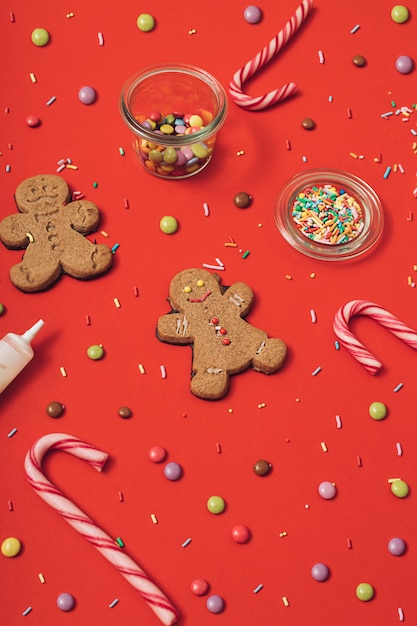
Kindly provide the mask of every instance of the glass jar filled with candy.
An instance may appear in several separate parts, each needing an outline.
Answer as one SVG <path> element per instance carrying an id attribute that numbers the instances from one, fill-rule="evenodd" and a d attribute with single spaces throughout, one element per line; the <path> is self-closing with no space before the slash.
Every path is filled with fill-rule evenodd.
<path id="1" fill-rule="evenodd" d="M 168 65 L 147 68 L 129 78 L 123 88 L 120 100 L 120 110 L 123 119 L 131 131 L 133 147 L 146 170 L 150 173 L 162 178 L 183 179 L 200 172 L 209 162 L 212 157 L 217 133 L 225 121 L 227 110 L 227 97 L 224 89 L 217 79 L 202 69 L 186 65 Z"/>

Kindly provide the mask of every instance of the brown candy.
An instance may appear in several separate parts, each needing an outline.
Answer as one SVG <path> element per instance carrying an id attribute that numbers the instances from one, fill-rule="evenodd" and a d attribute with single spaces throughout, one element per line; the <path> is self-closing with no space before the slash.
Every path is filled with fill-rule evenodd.
<path id="1" fill-rule="evenodd" d="M 304 120 L 303 118 L 302 124 L 303 128 L 307 130 L 313 130 L 315 127 L 315 123 L 313 119 L 309 118 L 305 118 Z"/>
<path id="2" fill-rule="evenodd" d="M 118 412 L 119 416 L 125 419 L 127 419 L 131 417 L 133 413 L 132 412 L 130 408 L 126 406 L 121 406 L 118 410 Z"/>
<path id="3" fill-rule="evenodd" d="M 253 469 L 255 473 L 256 474 L 260 476 L 264 476 L 268 474 L 271 470 L 271 466 L 269 462 L 265 460 L 259 460 L 254 464 Z"/>
<path id="4" fill-rule="evenodd" d="M 364 67 L 366 64 L 366 58 L 361 55 L 357 55 L 353 57 L 353 63 L 358 67 Z"/>
<path id="5" fill-rule="evenodd" d="M 55 418 L 59 417 L 63 414 L 64 410 L 64 405 L 57 401 L 53 401 L 46 407 L 46 411 L 49 416 Z"/>
<path id="6" fill-rule="evenodd" d="M 240 208 L 244 208 L 248 207 L 252 200 L 252 196 L 245 192 L 238 192 L 234 197 L 234 203 L 236 207 Z"/>

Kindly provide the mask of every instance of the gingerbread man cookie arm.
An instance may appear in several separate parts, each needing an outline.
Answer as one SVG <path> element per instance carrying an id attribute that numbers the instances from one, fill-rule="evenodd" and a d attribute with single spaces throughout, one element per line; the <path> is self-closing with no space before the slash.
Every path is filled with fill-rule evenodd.
<path id="1" fill-rule="evenodd" d="M 31 236 L 29 226 L 24 219 L 23 221 L 21 215 L 11 215 L 4 218 L 0 223 L 0 238 L 6 247 L 13 249 L 19 249 L 26 248 L 30 240 Z"/>
<path id="2" fill-rule="evenodd" d="M 66 211 L 71 227 L 80 233 L 88 234 L 97 229 L 100 221 L 100 214 L 96 205 L 90 201 L 84 200 L 70 202 L 66 207 Z"/>
<path id="3" fill-rule="evenodd" d="M 172 343 L 184 345 L 189 345 L 193 341 L 190 333 L 189 332 L 189 323 L 185 314 L 173 311 L 160 317 L 157 324 L 157 337 L 162 341 L 168 343 Z"/>
<path id="4" fill-rule="evenodd" d="M 227 288 L 223 293 L 223 297 L 228 299 L 231 303 L 235 305 L 240 317 L 245 317 L 251 308 L 254 296 L 252 289 L 246 284 L 242 282 L 236 282 Z"/>

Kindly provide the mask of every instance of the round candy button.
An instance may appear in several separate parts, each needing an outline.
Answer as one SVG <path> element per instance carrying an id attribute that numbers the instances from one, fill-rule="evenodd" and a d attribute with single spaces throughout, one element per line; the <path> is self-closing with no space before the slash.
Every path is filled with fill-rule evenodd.
<path id="1" fill-rule="evenodd" d="M 399 498 L 406 498 L 409 492 L 409 487 L 407 483 L 403 480 L 399 479 L 398 480 L 394 480 L 391 485 L 391 490 L 394 495 Z"/>
<path id="2" fill-rule="evenodd" d="M 372 586 L 368 583 L 360 583 L 356 588 L 356 595 L 359 600 L 366 602 L 372 599 L 374 595 L 374 590 Z"/>
<path id="3" fill-rule="evenodd" d="M 155 20 L 153 16 L 149 14 L 143 13 L 138 16 L 137 21 L 137 27 L 143 32 L 149 32 L 153 30 L 155 26 Z"/>
<path id="4" fill-rule="evenodd" d="M 57 401 L 53 401 L 47 405 L 46 409 L 46 413 L 51 417 L 55 418 L 59 417 L 63 414 L 64 410 L 64 405 L 61 403 Z"/>
<path id="5" fill-rule="evenodd" d="M 232 539 L 237 543 L 243 544 L 248 542 L 250 538 L 250 531 L 248 527 L 240 524 L 233 527 L 231 533 Z"/>
<path id="6" fill-rule="evenodd" d="M 249 206 L 252 200 L 252 198 L 248 193 L 244 192 L 238 192 L 234 197 L 234 203 L 236 207 L 241 208 L 245 208 Z"/>
<path id="7" fill-rule="evenodd" d="M 199 578 L 194 580 L 191 584 L 191 590 L 195 595 L 200 596 L 204 595 L 208 591 L 209 585 L 207 581 L 201 578 Z"/>
<path id="8" fill-rule="evenodd" d="M 21 549 L 21 544 L 20 540 L 14 537 L 8 537 L 2 542 L 1 547 L 1 551 L 4 556 L 9 557 L 14 557 L 18 555 Z"/>
<path id="9" fill-rule="evenodd" d="M 414 67 L 414 63 L 411 57 L 410 57 L 406 55 L 402 55 L 397 58 L 395 65 L 396 68 L 399 73 L 406 74 L 410 73 L 413 69 Z"/>
<path id="10" fill-rule="evenodd" d="M 391 539 L 388 543 L 388 549 L 389 553 L 395 556 L 399 556 L 403 555 L 406 550 L 406 544 L 404 540 L 400 538 L 396 537 Z"/>
<path id="11" fill-rule="evenodd" d="M 406 22 L 409 18 L 409 13 L 408 8 L 402 5 L 396 5 L 392 8 L 391 13 L 391 17 L 394 22 L 401 24 Z"/>
<path id="12" fill-rule="evenodd" d="M 127 406 L 121 406 L 118 410 L 118 415 L 124 419 L 129 419 L 133 414 L 131 409 Z"/>
<path id="13" fill-rule="evenodd" d="M 268 461 L 264 460 L 259 460 L 254 464 L 253 469 L 253 471 L 259 476 L 263 476 L 267 475 L 270 471 L 271 469 L 271 465 Z"/>
<path id="14" fill-rule="evenodd" d="M 28 115 L 25 119 L 25 121 L 26 125 L 33 128 L 39 126 L 41 122 L 40 118 L 38 116 L 34 115 Z"/>
<path id="15" fill-rule="evenodd" d="M 49 40 L 49 34 L 47 30 L 43 28 L 37 28 L 32 31 L 31 38 L 32 42 L 37 46 L 42 47 L 48 44 Z"/>
<path id="16" fill-rule="evenodd" d="M 253 5 L 250 5 L 245 8 L 244 13 L 244 20 L 251 24 L 255 24 L 259 22 L 260 21 L 262 17 L 262 13 L 261 9 L 257 6 Z"/>
<path id="17" fill-rule="evenodd" d="M 207 598 L 206 606 L 208 610 L 212 613 L 220 613 L 224 608 L 224 601 L 222 597 L 217 595 L 212 595 Z"/>
<path id="18" fill-rule="evenodd" d="M 210 512 L 216 515 L 221 513 L 224 511 L 225 507 L 225 502 L 223 498 L 219 496 L 212 496 L 208 499 L 207 503 L 207 507 Z"/>
<path id="19" fill-rule="evenodd" d="M 90 346 L 87 350 L 87 354 L 89 358 L 93 360 L 97 360 L 101 359 L 104 355 L 104 350 L 102 344 L 95 344 Z"/>
<path id="20" fill-rule="evenodd" d="M 314 120 L 310 118 L 304 118 L 302 122 L 302 125 L 304 129 L 309 130 L 313 130 L 315 127 L 316 126 Z"/>
<path id="21" fill-rule="evenodd" d="M 312 567 L 311 572 L 311 574 L 314 580 L 319 581 L 317 582 L 322 582 L 328 579 L 329 575 L 329 570 L 328 566 L 322 563 L 317 563 Z"/>
<path id="22" fill-rule="evenodd" d="M 170 462 L 165 465 L 164 470 L 164 474 L 167 479 L 172 481 L 176 481 L 177 480 L 181 477 L 182 473 L 182 469 L 180 465 L 178 463 L 174 462 Z"/>
<path id="23" fill-rule="evenodd" d="M 367 63 L 365 57 L 364 57 L 361 55 L 355 55 L 353 58 L 353 63 L 358 67 L 364 67 L 366 64 Z"/>
<path id="24" fill-rule="evenodd" d="M 375 420 L 381 420 L 385 418 L 387 414 L 387 409 L 386 405 L 381 402 L 373 402 L 369 407 L 369 415 Z"/>
<path id="25" fill-rule="evenodd" d="M 95 102 L 96 98 L 96 92 L 93 87 L 89 86 L 85 86 L 81 87 L 78 93 L 78 98 L 80 102 L 86 105 L 89 105 Z"/>
<path id="26" fill-rule="evenodd" d="M 63 611 L 67 612 L 72 610 L 75 604 L 75 600 L 73 596 L 71 594 L 67 593 L 61 593 L 57 598 L 57 607 Z"/>
<path id="27" fill-rule="evenodd" d="M 328 481 L 324 481 L 318 486 L 318 491 L 321 497 L 327 500 L 332 499 L 336 496 L 336 488 L 334 484 Z"/>
<path id="28" fill-rule="evenodd" d="M 171 216 L 165 216 L 161 218 L 160 223 L 160 228 L 163 233 L 168 234 L 172 234 L 176 232 L 178 228 L 178 223 L 175 217 Z"/>
<path id="29" fill-rule="evenodd" d="M 5 305 L 1 303 L 0 304 L 0 315 L 2 315 L 5 311 Z"/>
<path id="30" fill-rule="evenodd" d="M 159 446 L 154 446 L 149 450 L 148 455 L 151 461 L 158 463 L 162 462 L 166 457 L 166 451 L 163 447 Z"/>

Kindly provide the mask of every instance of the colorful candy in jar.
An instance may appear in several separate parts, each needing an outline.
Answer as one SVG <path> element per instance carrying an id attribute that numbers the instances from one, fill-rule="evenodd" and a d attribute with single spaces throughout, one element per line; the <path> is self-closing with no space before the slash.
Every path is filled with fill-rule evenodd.
<path id="1" fill-rule="evenodd" d="M 201 141 L 196 136 L 196 141 L 184 141 L 184 137 L 197 133 L 205 128 L 213 120 L 213 115 L 207 111 L 200 110 L 197 112 L 185 114 L 181 112 L 172 112 L 164 114 L 159 111 L 151 111 L 145 119 L 137 118 L 140 124 L 155 135 L 155 141 L 150 141 L 144 138 L 137 140 L 136 145 L 137 152 L 149 170 L 161 176 L 168 177 L 176 177 L 187 176 L 203 168 L 211 158 L 215 141 L 215 135 Z M 175 138 L 181 139 L 176 145 Z M 158 142 L 158 135 L 162 136 Z"/>

